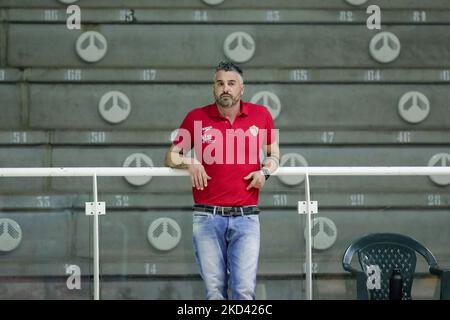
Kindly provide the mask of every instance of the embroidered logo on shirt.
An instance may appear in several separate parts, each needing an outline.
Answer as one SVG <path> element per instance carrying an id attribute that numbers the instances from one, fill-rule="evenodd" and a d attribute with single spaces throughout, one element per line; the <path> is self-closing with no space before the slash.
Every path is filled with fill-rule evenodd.
<path id="1" fill-rule="evenodd" d="M 206 134 L 208 135 L 202 135 L 202 141 L 203 143 L 207 143 L 210 144 L 215 142 L 215 138 L 214 140 L 211 134 Z"/>
<path id="2" fill-rule="evenodd" d="M 250 127 L 249 130 L 252 135 L 255 136 L 258 134 L 259 128 L 256 126 L 254 125 Z"/>
<path id="3" fill-rule="evenodd" d="M 213 126 L 207 126 L 209 127 L 202 128 L 202 132 L 203 134 L 210 130 L 212 127 Z"/>
<path id="4" fill-rule="evenodd" d="M 215 142 L 215 137 L 214 140 L 212 134 L 204 134 L 212 128 L 212 126 L 207 126 L 209 127 L 202 128 L 202 142 L 210 144 Z"/>

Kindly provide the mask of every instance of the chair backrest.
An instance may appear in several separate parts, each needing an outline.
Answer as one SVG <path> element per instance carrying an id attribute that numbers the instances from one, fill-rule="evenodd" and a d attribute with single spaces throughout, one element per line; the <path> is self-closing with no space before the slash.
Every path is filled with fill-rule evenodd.
<path id="1" fill-rule="evenodd" d="M 389 299 L 389 280 L 394 268 L 400 269 L 403 281 L 402 296 L 403 299 L 411 299 L 411 292 L 416 266 L 416 252 L 423 256 L 430 267 L 437 267 L 436 260 L 430 251 L 424 246 L 412 238 L 404 235 L 391 233 L 376 233 L 364 236 L 358 239 L 348 247 L 344 254 L 343 261 L 343 265 L 344 269 L 353 273 L 360 273 L 357 275 L 358 287 L 358 299 L 369 298 L 367 299 L 382 300 Z M 356 252 L 361 269 L 361 272 L 351 266 L 352 257 Z M 366 286 L 373 279 L 367 279 L 375 273 L 379 276 L 379 281 L 376 286 Z"/>

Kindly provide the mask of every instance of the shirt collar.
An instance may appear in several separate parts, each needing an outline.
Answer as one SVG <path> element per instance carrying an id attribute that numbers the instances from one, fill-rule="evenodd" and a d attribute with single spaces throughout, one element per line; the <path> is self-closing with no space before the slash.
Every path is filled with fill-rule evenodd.
<path id="1" fill-rule="evenodd" d="M 210 106 L 208 111 L 211 117 L 221 117 L 220 113 L 219 113 L 217 105 L 215 103 L 211 105 Z M 240 114 L 237 116 L 247 116 L 248 114 L 248 107 L 247 103 L 246 103 L 241 100 L 240 103 Z"/>

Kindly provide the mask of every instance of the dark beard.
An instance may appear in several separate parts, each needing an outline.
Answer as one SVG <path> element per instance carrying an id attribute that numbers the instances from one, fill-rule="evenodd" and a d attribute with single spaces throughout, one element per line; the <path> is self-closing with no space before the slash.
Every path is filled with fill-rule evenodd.
<path id="1" fill-rule="evenodd" d="M 230 95 L 231 99 L 229 98 L 227 98 L 231 100 L 231 103 L 226 103 L 221 101 L 222 98 L 218 97 L 220 98 L 215 97 L 216 103 L 220 106 L 224 108 L 230 107 L 233 106 L 239 101 L 240 97 L 234 97 Z"/>

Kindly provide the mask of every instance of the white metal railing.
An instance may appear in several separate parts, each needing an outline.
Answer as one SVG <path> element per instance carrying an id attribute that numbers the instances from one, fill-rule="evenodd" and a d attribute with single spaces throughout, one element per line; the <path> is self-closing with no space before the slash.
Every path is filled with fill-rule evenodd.
<path id="1" fill-rule="evenodd" d="M 144 168 L 97 167 L 79 167 L 75 168 L 0 168 L 0 177 L 70 177 L 81 176 L 93 178 L 93 211 L 94 225 L 93 232 L 94 242 L 93 246 L 94 260 L 94 300 L 100 300 L 99 274 L 99 253 L 98 214 L 97 205 L 98 201 L 97 196 L 97 177 L 104 176 L 188 176 L 188 171 L 162 167 Z M 306 241 L 306 298 L 312 301 L 312 259 L 311 226 L 310 189 L 309 176 L 407 176 L 416 175 L 420 176 L 431 175 L 450 175 L 450 167 L 281 167 L 272 175 L 294 176 L 301 175 L 305 176 L 306 223 L 307 234 Z"/>

